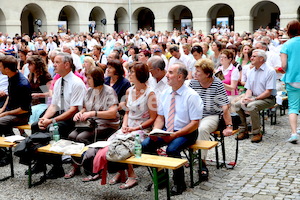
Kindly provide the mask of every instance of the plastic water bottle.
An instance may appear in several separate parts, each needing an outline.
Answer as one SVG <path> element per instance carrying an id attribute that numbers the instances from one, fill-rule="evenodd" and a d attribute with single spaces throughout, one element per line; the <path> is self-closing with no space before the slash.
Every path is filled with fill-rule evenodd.
<path id="1" fill-rule="evenodd" d="M 141 142 L 140 140 L 140 136 L 141 135 L 137 134 L 135 136 L 135 150 L 134 148 L 135 152 L 135 157 L 137 158 L 141 158 L 142 148 Z"/>
<path id="2" fill-rule="evenodd" d="M 59 139 L 60 140 L 59 128 L 57 123 L 54 123 L 53 126 L 53 139 L 56 143 Z"/>

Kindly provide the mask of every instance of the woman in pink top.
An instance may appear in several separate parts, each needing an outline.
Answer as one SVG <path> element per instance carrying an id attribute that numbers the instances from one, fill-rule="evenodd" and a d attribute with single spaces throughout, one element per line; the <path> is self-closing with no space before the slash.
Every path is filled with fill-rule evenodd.
<path id="1" fill-rule="evenodd" d="M 233 66 L 232 61 L 234 59 L 234 55 L 231 50 L 225 49 L 221 52 L 220 59 L 221 66 L 218 69 L 217 71 L 222 71 L 224 78 L 224 80 L 222 80 L 223 83 L 230 101 L 231 102 L 237 97 L 238 93 L 238 88 L 237 88 L 239 77 L 239 72 L 237 68 Z"/>

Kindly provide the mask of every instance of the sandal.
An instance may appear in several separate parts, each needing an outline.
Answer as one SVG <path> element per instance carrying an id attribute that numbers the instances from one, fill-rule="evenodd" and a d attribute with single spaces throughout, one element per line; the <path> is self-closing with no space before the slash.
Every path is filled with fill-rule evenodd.
<path id="1" fill-rule="evenodd" d="M 101 178 L 100 174 L 97 174 L 93 176 L 91 175 L 90 175 L 82 179 L 82 182 L 86 182 L 95 181 Z"/>
<path id="2" fill-rule="evenodd" d="M 77 167 L 78 168 L 74 167 L 66 174 L 65 174 L 64 178 L 67 179 L 73 178 L 75 175 L 80 175 L 81 173 L 80 169 L 81 168 Z"/>
<path id="3" fill-rule="evenodd" d="M 205 163 L 202 161 L 202 165 L 200 179 L 201 183 L 203 181 L 207 181 L 208 179 L 209 173 L 208 168 L 207 168 Z"/>
<path id="4" fill-rule="evenodd" d="M 114 185 L 121 182 L 124 183 L 126 182 L 125 178 L 127 178 L 123 176 L 122 178 L 122 175 L 119 173 L 117 173 L 113 178 L 109 180 L 109 185 Z"/>
<path id="5" fill-rule="evenodd" d="M 138 178 L 128 177 L 127 182 L 126 180 L 125 184 L 123 184 L 118 188 L 122 190 L 129 189 L 137 185 L 138 185 Z"/>

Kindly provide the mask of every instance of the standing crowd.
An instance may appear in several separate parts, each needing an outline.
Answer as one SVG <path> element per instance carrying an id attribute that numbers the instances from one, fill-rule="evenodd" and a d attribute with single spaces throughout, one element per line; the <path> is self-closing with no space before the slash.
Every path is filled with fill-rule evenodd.
<path id="1" fill-rule="evenodd" d="M 300 23 L 295 20 L 289 23 L 286 29 L 260 29 L 252 33 L 238 33 L 225 28 L 217 29 L 213 27 L 210 34 L 206 35 L 191 29 L 174 30 L 170 32 L 140 30 L 135 34 L 125 32 L 106 34 L 98 32 L 86 34 L 53 34 L 41 33 L 35 34 L 31 37 L 25 34 L 16 36 L 12 38 L 0 32 L 0 125 L 1 135 L 8 136 L 14 134 L 12 130 L 15 126 L 31 123 L 32 134 L 40 132 L 48 132 L 52 124 L 58 123 L 61 138 L 73 140 L 88 145 L 97 140 L 113 141 L 117 139 L 132 137 L 139 133 L 142 143 L 142 153 L 157 154 L 157 149 L 167 145 L 166 154 L 180 159 L 182 150 L 194 143 L 197 139 L 209 140 L 210 133 L 218 129 L 220 120 L 224 120 L 226 126 L 222 129 L 224 136 L 230 136 L 233 130 L 232 113 L 238 113 L 241 119 L 240 132 L 236 139 L 241 140 L 249 138 L 250 130 L 252 134 L 251 142 L 257 143 L 262 141 L 262 136 L 259 112 L 276 104 L 276 98 L 287 92 L 289 105 L 289 117 L 291 128 L 291 135 L 287 142 L 297 143 L 299 136 L 297 132 L 297 118 L 300 108 L 300 72 L 297 60 L 300 56 Z M 106 171 L 117 174 L 108 182 L 113 185 L 121 182 L 120 189 L 127 189 L 139 184 L 133 166 L 112 162 L 107 157 L 110 147 L 102 148 L 90 148 L 81 159 L 73 158 L 72 169 L 66 174 L 63 169 L 61 155 L 36 155 L 32 174 L 44 171 L 49 163 L 53 168 L 47 173 L 45 178 L 52 179 L 63 177 L 69 179 L 80 173 L 82 166 L 87 176 L 82 181 L 91 181 L 101 179 L 105 184 Z M 174 185 L 171 190 L 172 195 L 179 195 L 186 189 L 183 166 L 173 172 Z M 202 151 L 201 181 L 207 180 L 209 173 L 205 163 L 207 151 Z M 157 137 L 147 135 L 153 129 L 163 129 L 173 133 L 168 136 Z M 92 119 L 95 126 L 91 128 L 83 128 L 75 125 L 79 122 L 84 122 Z M 6 158 L 1 156 L 0 167 L 7 164 Z M 252 127 L 249 131 L 249 122 Z M 7 151 L 2 148 L 1 152 Z"/>

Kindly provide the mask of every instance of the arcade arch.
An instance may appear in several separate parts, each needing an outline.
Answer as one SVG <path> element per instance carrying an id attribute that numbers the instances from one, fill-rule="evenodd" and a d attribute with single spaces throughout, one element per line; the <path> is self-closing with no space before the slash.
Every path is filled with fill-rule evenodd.
<path id="1" fill-rule="evenodd" d="M 217 4 L 215 5 L 209 9 L 207 16 L 207 18 L 211 20 L 211 28 L 214 24 L 216 27 L 220 27 L 228 25 L 228 27 L 232 30 L 234 30 L 234 19 L 235 15 L 233 10 L 229 5 L 225 4 Z"/>
<path id="2" fill-rule="evenodd" d="M 6 33 L 7 29 L 6 31 L 6 18 L 1 8 L 0 11 L 0 28 L 1 32 Z"/>
<path id="3" fill-rule="evenodd" d="M 66 6 L 64 6 L 61 10 L 58 17 L 59 28 L 59 32 L 67 32 L 68 29 L 72 30 L 72 32 L 77 33 L 79 32 L 79 17 L 77 11 L 72 6 L 68 5 Z"/>
<path id="4" fill-rule="evenodd" d="M 114 20 L 115 22 L 114 26 L 114 30 L 117 32 L 124 31 L 129 29 L 129 17 L 127 12 L 123 7 L 119 7 L 121 8 L 118 8 L 115 14 Z"/>
<path id="5" fill-rule="evenodd" d="M 176 28 L 177 30 L 181 30 L 182 27 L 186 28 L 188 26 L 193 27 L 193 16 L 191 10 L 187 7 L 182 5 L 178 5 L 170 10 L 169 15 L 169 20 L 172 21 L 173 21 L 173 28 Z"/>
<path id="6" fill-rule="evenodd" d="M 136 19 L 137 23 L 137 29 L 144 29 L 151 30 L 155 30 L 155 25 L 154 23 L 155 17 L 152 11 L 148 8 L 142 7 L 143 8 L 138 8 L 133 14 L 133 18 L 134 22 Z"/>
<path id="7" fill-rule="evenodd" d="M 253 30 L 256 30 L 260 28 L 261 27 L 266 28 L 268 25 L 269 27 L 270 28 L 274 28 L 276 25 L 276 20 L 280 18 L 280 12 L 279 8 L 275 3 L 268 1 L 262 1 L 253 6 L 252 10 L 251 8 L 250 16 L 252 16 L 253 20 Z"/>
<path id="8" fill-rule="evenodd" d="M 95 30 L 97 30 L 101 32 L 104 32 L 105 31 L 106 19 L 105 14 L 103 9 L 97 6 L 98 7 L 94 7 L 91 12 L 89 18 L 89 22 L 90 22 L 93 21 L 97 24 L 96 25 Z M 91 24 L 89 23 L 89 27 Z M 92 32 L 91 30 L 90 32 Z"/>
<path id="9" fill-rule="evenodd" d="M 23 9 L 20 17 L 21 25 L 21 33 L 26 33 L 30 35 L 31 35 L 35 32 L 39 32 L 37 31 L 43 32 L 44 28 L 42 27 L 46 27 L 47 23 L 46 16 L 43 10 L 39 5 L 32 3 L 31 4 L 27 4 Z M 41 21 L 40 27 L 37 22 L 38 20 L 42 20 Z"/>

